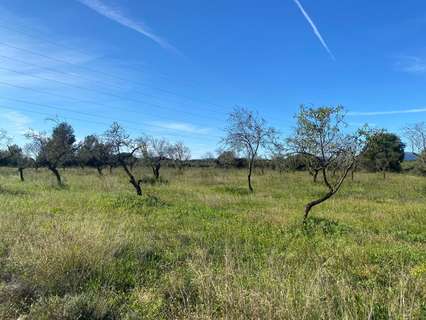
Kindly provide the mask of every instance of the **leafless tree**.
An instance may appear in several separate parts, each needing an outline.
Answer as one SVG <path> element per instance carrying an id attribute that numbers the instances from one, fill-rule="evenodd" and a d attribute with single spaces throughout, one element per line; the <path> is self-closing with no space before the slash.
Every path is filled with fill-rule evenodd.
<path id="1" fill-rule="evenodd" d="M 365 130 L 361 130 L 354 134 L 344 134 L 343 129 L 346 125 L 344 121 L 344 111 L 341 106 L 333 107 L 305 108 L 303 105 L 297 115 L 297 127 L 292 137 L 288 139 L 288 144 L 291 150 L 295 153 L 310 157 L 315 159 L 322 175 L 323 183 L 326 187 L 328 191 L 321 197 L 306 204 L 305 208 L 303 221 L 306 223 L 310 212 L 313 207 L 327 200 L 337 193 L 341 187 L 349 172 L 353 167 L 365 146 Z M 336 167 L 340 169 L 333 178 L 329 173 L 331 167 Z"/>
<path id="2" fill-rule="evenodd" d="M 10 149 L 11 147 L 11 143 L 12 139 L 8 136 L 6 131 L 2 129 L 0 129 L 0 161 L 6 160 L 12 156 L 12 153 Z"/>
<path id="3" fill-rule="evenodd" d="M 131 139 L 130 135 L 126 131 L 122 126 L 115 122 L 114 122 L 104 135 L 106 143 L 110 146 L 112 155 L 119 166 L 122 167 L 129 179 L 130 184 L 133 186 L 137 194 L 138 195 L 142 195 L 142 190 L 141 186 L 142 180 L 136 178 L 130 166 L 129 162 L 137 153 L 141 151 L 142 146 L 138 140 Z"/>
<path id="4" fill-rule="evenodd" d="M 229 115 L 228 124 L 225 130 L 226 136 L 221 141 L 221 143 L 230 149 L 235 151 L 244 153 L 248 162 L 248 175 L 247 177 L 249 190 L 253 192 L 252 182 L 251 181 L 252 174 L 255 164 L 255 160 L 261 148 L 267 148 L 272 142 L 275 139 L 276 133 L 275 129 L 266 125 L 266 121 L 257 114 L 245 108 L 236 107 Z"/>
<path id="5" fill-rule="evenodd" d="M 169 154 L 170 150 L 170 143 L 164 138 L 145 137 L 140 139 L 140 143 L 142 150 L 143 157 L 145 161 L 151 168 L 155 179 L 159 181 L 160 175 L 160 171 L 162 164 L 167 158 Z"/>
<path id="6" fill-rule="evenodd" d="M 426 151 L 426 123 L 424 122 L 420 122 L 404 128 L 404 133 L 406 137 L 409 141 L 413 150 L 411 151 L 417 155 L 419 155 L 423 152 Z"/>
<path id="7" fill-rule="evenodd" d="M 169 146 L 168 153 L 169 158 L 174 162 L 179 171 L 182 171 L 185 162 L 191 159 L 191 152 L 188 146 L 187 146 L 182 142 L 177 142 Z"/>

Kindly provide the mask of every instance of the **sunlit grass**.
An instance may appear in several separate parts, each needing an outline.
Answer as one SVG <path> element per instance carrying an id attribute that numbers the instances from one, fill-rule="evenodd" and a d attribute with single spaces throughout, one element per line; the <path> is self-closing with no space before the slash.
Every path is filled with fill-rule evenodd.
<path id="1" fill-rule="evenodd" d="M 0 319 L 16 319 L 22 315 L 28 315 L 28 319 L 221 319 L 272 319 L 405 319 L 426 317 L 426 178 L 392 174 L 386 181 L 376 174 L 357 174 L 354 182 L 349 180 L 335 197 L 312 211 L 312 217 L 306 228 L 302 228 L 303 205 L 324 190 L 320 184 L 312 184 L 310 176 L 303 172 L 279 174 L 269 171 L 254 176 L 254 194 L 247 193 L 245 170 L 191 169 L 179 174 L 173 170 L 164 170 L 163 174 L 168 183 L 145 186 L 143 198 L 136 196 L 127 180 L 118 169 L 99 178 L 94 170 L 67 169 L 63 173 L 67 187 L 57 188 L 53 176 L 43 170 L 26 172 L 26 182 L 21 183 L 13 170 L 1 169 L 0 174 Z"/>

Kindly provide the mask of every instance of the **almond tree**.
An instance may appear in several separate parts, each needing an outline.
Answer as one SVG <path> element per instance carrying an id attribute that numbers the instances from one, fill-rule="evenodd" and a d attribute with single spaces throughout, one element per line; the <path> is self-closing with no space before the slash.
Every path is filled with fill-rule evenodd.
<path id="1" fill-rule="evenodd" d="M 182 171 L 185 162 L 191 159 L 191 152 L 189 148 L 182 142 L 177 142 L 169 146 L 168 155 L 170 159 L 174 162 L 179 171 Z"/>
<path id="2" fill-rule="evenodd" d="M 53 173 L 56 178 L 58 185 L 62 187 L 62 179 L 58 169 L 62 165 L 73 156 L 78 148 L 75 144 L 76 140 L 72 126 L 65 122 L 61 122 L 54 127 L 51 135 L 49 136 L 43 133 L 39 133 L 32 131 L 26 134 L 27 138 L 32 139 L 31 148 L 32 153 L 36 154 L 36 159 L 37 165 L 45 167 Z"/>
<path id="3" fill-rule="evenodd" d="M 142 152 L 145 162 L 151 167 L 155 179 L 159 181 L 160 175 L 160 171 L 162 164 L 167 158 L 169 154 L 171 149 L 171 145 L 166 139 L 162 138 L 145 137 L 140 140 L 140 144 L 142 148 Z"/>
<path id="4" fill-rule="evenodd" d="M 296 117 L 297 121 L 297 126 L 292 137 L 288 139 L 288 144 L 291 151 L 295 153 L 315 159 L 320 172 L 322 176 L 323 183 L 327 190 L 322 196 L 306 204 L 304 211 L 303 221 L 306 223 L 311 209 L 329 199 L 339 191 L 349 172 L 355 164 L 358 158 L 364 149 L 367 132 L 365 129 L 361 130 L 354 134 L 346 134 L 342 131 L 346 126 L 344 119 L 344 111 L 342 106 L 332 107 L 306 108 L 302 105 Z M 338 168 L 338 173 L 333 177 L 330 173 L 331 169 Z"/>
<path id="5" fill-rule="evenodd" d="M 274 141 L 276 134 L 275 129 L 266 125 L 266 121 L 257 114 L 245 108 L 236 107 L 229 115 L 228 124 L 225 130 L 227 136 L 222 139 L 221 143 L 230 149 L 239 152 L 241 152 L 246 156 L 248 164 L 248 174 L 247 178 L 249 191 L 253 192 L 253 189 L 251 180 L 252 174 L 255 164 L 255 160 L 260 150 L 266 148 Z"/>
<path id="6" fill-rule="evenodd" d="M 404 129 L 404 133 L 411 145 L 412 151 L 416 157 L 415 167 L 416 171 L 423 175 L 426 175 L 426 123 L 423 122 L 408 126 Z"/>
<path id="7" fill-rule="evenodd" d="M 417 156 L 426 151 L 426 123 L 422 122 L 405 127 L 404 129 L 404 133 L 405 135 L 408 139 L 411 145 L 412 151 Z"/>
<path id="8" fill-rule="evenodd" d="M 136 178 L 134 173 L 130 164 L 132 160 L 136 155 L 137 153 L 141 151 L 142 146 L 138 140 L 131 139 L 130 135 L 126 131 L 122 126 L 115 122 L 114 122 L 108 130 L 104 134 L 106 142 L 110 147 L 112 156 L 117 164 L 121 167 L 129 178 L 129 182 L 134 188 L 137 194 L 138 195 L 142 195 L 142 190 L 141 186 L 142 180 Z"/>

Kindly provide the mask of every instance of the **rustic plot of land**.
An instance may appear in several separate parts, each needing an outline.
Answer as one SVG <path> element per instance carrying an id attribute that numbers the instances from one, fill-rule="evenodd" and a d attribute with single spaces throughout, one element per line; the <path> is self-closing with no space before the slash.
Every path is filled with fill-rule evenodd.
<path id="1" fill-rule="evenodd" d="M 320 184 L 315 184 L 306 172 L 295 173 L 255 172 L 254 193 L 246 192 L 246 171 L 213 169 L 164 170 L 164 184 L 143 185 L 144 196 L 138 197 L 119 170 L 100 178 L 94 170 L 67 169 L 63 174 L 65 187 L 56 187 L 54 177 L 45 170 L 28 170 L 25 183 L 21 183 L 15 171 L 2 169 L 0 177 L 0 319 L 15 319 L 25 314 L 30 319 L 56 319 L 97 318 L 101 319 L 222 318 L 306 319 L 321 318 L 419 318 L 426 315 L 426 181 L 421 177 L 391 174 L 384 182 L 379 174 L 356 174 L 354 182 L 348 181 L 335 197 L 314 209 L 307 227 L 302 227 L 303 207 L 306 202 L 325 191 Z M 140 175 L 148 174 L 148 169 L 143 169 Z"/>

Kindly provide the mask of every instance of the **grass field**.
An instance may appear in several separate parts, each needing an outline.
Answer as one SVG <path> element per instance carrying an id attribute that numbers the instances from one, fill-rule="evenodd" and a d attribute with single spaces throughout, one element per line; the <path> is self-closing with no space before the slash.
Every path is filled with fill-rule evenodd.
<path id="1" fill-rule="evenodd" d="M 66 188 L 56 188 L 53 176 L 44 170 L 26 172 L 26 182 L 21 183 L 13 170 L 2 169 L 0 176 L 0 319 L 83 319 L 395 319 L 426 319 L 426 179 L 407 175 L 390 175 L 386 181 L 376 174 L 358 174 L 354 182 L 348 181 L 334 198 L 313 210 L 311 219 L 305 230 L 301 223 L 304 204 L 318 195 L 322 189 L 320 184 L 314 185 L 306 172 L 280 174 L 273 172 L 254 175 L 255 194 L 247 193 L 245 171 L 210 169 L 191 169 L 179 175 L 172 169 L 162 172 L 169 183 L 145 187 L 143 197 L 137 197 L 119 170 L 100 179 L 93 170 L 67 169 L 64 173 Z"/>

